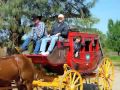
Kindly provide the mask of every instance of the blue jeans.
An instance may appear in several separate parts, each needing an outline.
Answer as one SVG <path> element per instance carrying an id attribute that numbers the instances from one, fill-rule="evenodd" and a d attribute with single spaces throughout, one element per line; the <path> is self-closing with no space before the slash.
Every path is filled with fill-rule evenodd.
<path id="1" fill-rule="evenodd" d="M 40 47 L 41 39 L 35 39 L 27 38 L 23 44 L 22 44 L 21 48 L 22 50 L 26 50 L 28 45 L 29 45 L 29 44 L 32 39 L 35 43 L 35 47 L 34 52 L 36 54 L 40 53 L 39 52 Z"/>
<path id="2" fill-rule="evenodd" d="M 52 35 L 53 36 L 47 37 L 42 39 L 41 45 L 40 52 L 45 52 L 46 48 L 48 42 L 50 41 L 50 44 L 47 51 L 50 52 L 52 51 L 58 39 L 58 36 Z"/>

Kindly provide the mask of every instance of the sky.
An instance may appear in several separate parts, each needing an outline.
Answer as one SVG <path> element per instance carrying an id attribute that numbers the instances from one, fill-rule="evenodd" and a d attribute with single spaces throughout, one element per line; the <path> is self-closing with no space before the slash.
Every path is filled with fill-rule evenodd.
<path id="1" fill-rule="evenodd" d="M 120 0 L 98 0 L 95 6 L 95 8 L 94 6 L 91 10 L 92 15 L 95 17 L 100 19 L 100 22 L 93 26 L 95 27 L 102 31 L 102 32 L 106 34 L 106 33 L 108 29 L 107 30 L 108 21 L 109 19 L 113 19 L 113 21 L 120 20 Z"/>

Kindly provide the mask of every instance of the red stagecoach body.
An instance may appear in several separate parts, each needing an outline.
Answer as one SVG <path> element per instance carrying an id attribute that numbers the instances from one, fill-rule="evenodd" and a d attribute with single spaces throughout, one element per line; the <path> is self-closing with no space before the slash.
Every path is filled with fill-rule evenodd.
<path id="1" fill-rule="evenodd" d="M 51 63 L 50 61 L 51 57 L 54 57 L 55 53 L 54 55 L 50 57 L 39 55 L 32 54 L 26 55 L 27 57 L 31 58 L 33 63 L 36 64 L 40 64 L 44 67 L 46 67 L 50 69 L 54 70 L 58 72 L 63 72 L 61 73 L 65 72 L 63 70 L 63 66 L 65 63 L 73 69 L 74 69 L 84 74 L 85 73 L 91 73 L 97 68 L 99 64 L 102 59 L 103 56 L 101 47 L 99 39 L 99 36 L 95 34 L 84 33 L 78 32 L 69 32 L 68 39 L 64 41 L 58 41 L 56 44 L 55 49 L 59 51 L 57 51 L 58 53 L 58 57 L 60 61 L 64 61 L 61 63 Z M 74 57 L 74 38 L 77 36 L 81 36 L 82 39 L 81 44 L 82 45 L 80 49 L 79 56 L 80 57 Z M 53 62 L 57 62 L 57 58 L 56 61 Z M 66 60 L 63 60 L 64 59 Z"/>

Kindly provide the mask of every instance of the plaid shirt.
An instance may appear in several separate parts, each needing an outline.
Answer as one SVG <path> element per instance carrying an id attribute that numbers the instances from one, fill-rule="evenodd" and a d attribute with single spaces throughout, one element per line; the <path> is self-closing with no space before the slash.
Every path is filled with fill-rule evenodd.
<path id="1" fill-rule="evenodd" d="M 46 33 L 45 30 L 45 26 L 44 22 L 38 22 L 40 23 L 36 26 L 32 28 L 31 35 L 30 36 L 34 38 L 32 39 L 42 38 L 45 34 Z"/>

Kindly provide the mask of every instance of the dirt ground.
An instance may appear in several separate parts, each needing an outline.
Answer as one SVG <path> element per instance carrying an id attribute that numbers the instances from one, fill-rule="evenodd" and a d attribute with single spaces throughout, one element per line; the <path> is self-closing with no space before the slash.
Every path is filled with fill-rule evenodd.
<path id="1" fill-rule="evenodd" d="M 115 78 L 113 86 L 113 90 L 120 90 L 120 67 L 115 66 L 115 73 L 114 71 L 115 75 L 114 78 L 115 76 Z"/>

